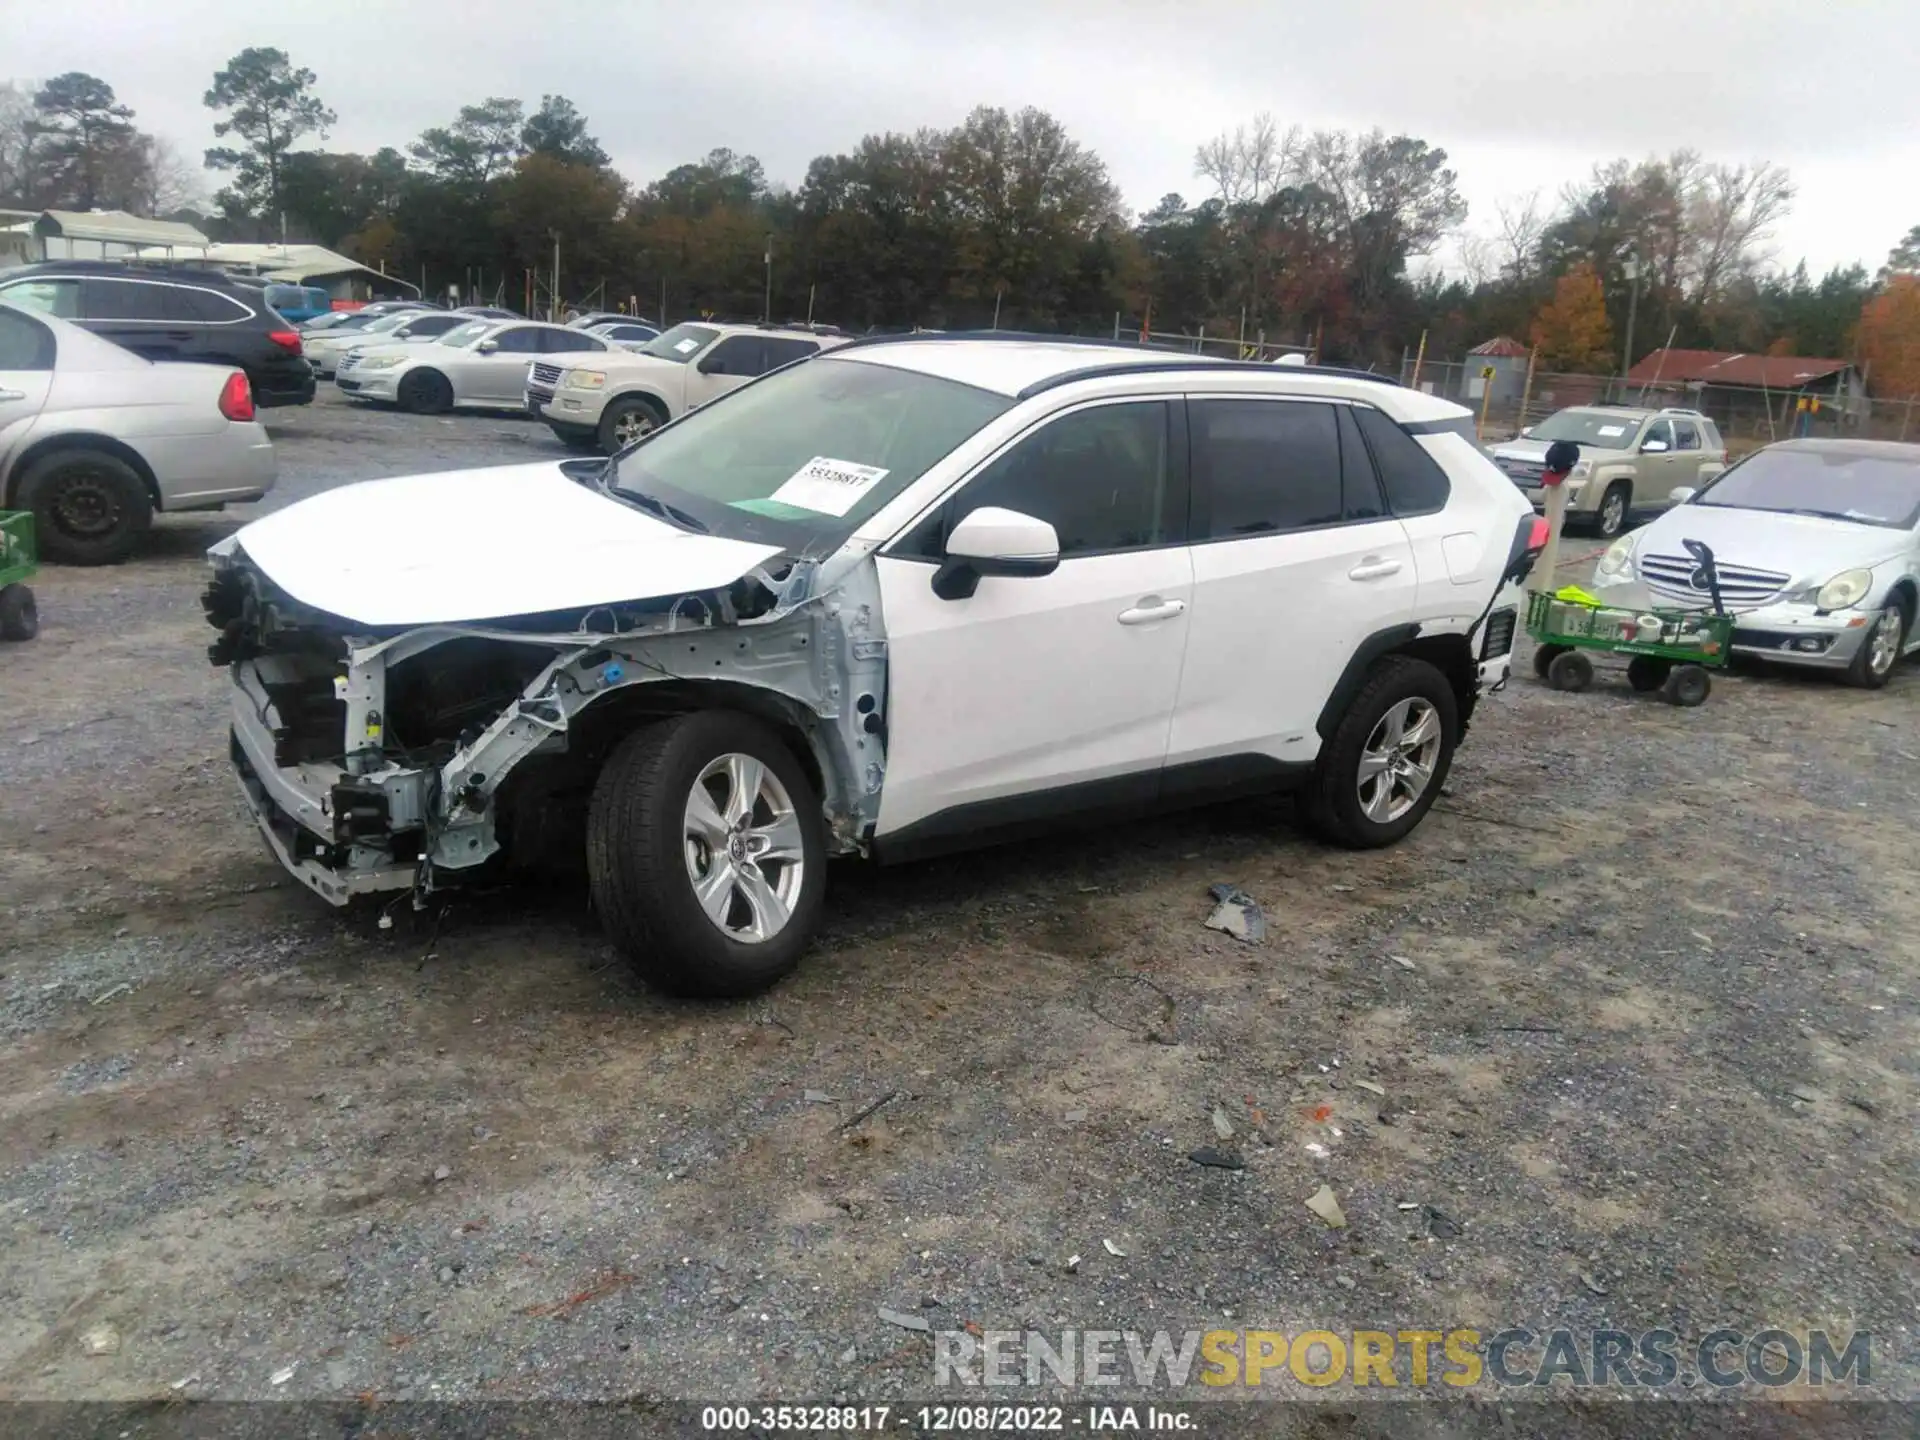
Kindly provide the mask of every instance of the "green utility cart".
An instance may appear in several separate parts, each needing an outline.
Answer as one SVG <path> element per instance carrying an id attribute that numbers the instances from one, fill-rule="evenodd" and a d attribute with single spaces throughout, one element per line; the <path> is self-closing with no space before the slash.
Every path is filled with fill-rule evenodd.
<path id="1" fill-rule="evenodd" d="M 25 582 L 36 573 L 37 563 L 33 517 L 30 512 L 0 512 L 0 639 L 8 641 L 32 640 L 38 633 L 37 605 L 32 590 Z"/>
<path id="2" fill-rule="evenodd" d="M 1711 610 L 1635 609 L 1604 605 L 1580 591 L 1532 592 L 1528 596 L 1527 629 L 1537 646 L 1533 660 L 1536 672 L 1556 690 L 1584 691 L 1594 679 L 1593 651 L 1628 656 L 1627 679 L 1634 690 L 1645 693 L 1657 691 L 1671 704 L 1686 707 L 1702 705 L 1711 693 L 1710 671 L 1727 665 L 1735 622 L 1723 606 L 1712 550 L 1701 542 L 1686 539 L 1682 542 L 1697 563 L 1692 582 L 1711 599 Z"/>

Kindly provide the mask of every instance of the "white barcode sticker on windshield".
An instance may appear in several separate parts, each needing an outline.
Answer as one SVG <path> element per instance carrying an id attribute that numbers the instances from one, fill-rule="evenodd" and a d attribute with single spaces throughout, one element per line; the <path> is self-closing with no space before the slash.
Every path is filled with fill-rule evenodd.
<path id="1" fill-rule="evenodd" d="M 1599 436 L 1608 437 L 1618 437 L 1626 433 L 1626 427 L 1618 425 L 1601 425 L 1597 432 Z"/>
<path id="2" fill-rule="evenodd" d="M 844 516 L 888 473 L 888 469 L 816 455 L 768 497 L 774 501 L 834 516 Z"/>
<path id="3" fill-rule="evenodd" d="M 680 340 L 675 343 L 674 349 L 677 353 L 686 354 L 699 347 L 700 341 L 694 337 L 688 337 Z"/>

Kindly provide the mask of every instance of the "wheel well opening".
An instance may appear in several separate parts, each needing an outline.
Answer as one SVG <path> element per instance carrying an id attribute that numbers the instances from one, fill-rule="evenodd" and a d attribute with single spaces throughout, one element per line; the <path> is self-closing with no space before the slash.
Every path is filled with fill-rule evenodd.
<path id="1" fill-rule="evenodd" d="M 10 507 L 17 501 L 20 483 L 31 467 L 47 455 L 67 450 L 86 451 L 108 454 L 129 465 L 140 478 L 156 511 L 162 508 L 162 500 L 156 478 L 143 457 L 124 442 L 105 435 L 82 433 L 51 436 L 30 447 L 15 464 L 7 480 L 6 501 Z"/>
<path id="2" fill-rule="evenodd" d="M 1890 598 L 1900 602 L 1909 625 L 1916 619 L 1916 590 L 1910 581 L 1904 579 L 1895 583 L 1888 593 Z"/>
<path id="3" fill-rule="evenodd" d="M 829 791 L 817 754 L 799 720 L 797 703 L 752 686 L 720 681 L 691 683 L 660 681 L 626 687 L 581 710 L 570 725 L 569 753 L 578 753 L 596 774 L 606 755 L 635 728 L 655 720 L 699 710 L 722 709 L 748 714 L 768 725 L 799 762 L 818 798 L 824 799 Z"/>
<path id="4" fill-rule="evenodd" d="M 1454 692 L 1463 732 L 1476 702 L 1478 670 L 1468 637 L 1459 633 L 1415 637 L 1390 652 L 1422 660 L 1432 665 L 1445 676 Z"/>

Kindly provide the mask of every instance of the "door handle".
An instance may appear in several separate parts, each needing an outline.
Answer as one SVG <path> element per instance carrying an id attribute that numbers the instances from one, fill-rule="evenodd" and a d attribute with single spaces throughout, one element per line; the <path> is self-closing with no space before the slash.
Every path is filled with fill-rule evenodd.
<path id="1" fill-rule="evenodd" d="M 1124 625 L 1139 625 L 1176 617 L 1184 612 L 1187 603 L 1178 599 L 1164 600 L 1156 596 L 1149 596 L 1119 614 L 1118 621 Z"/>
<path id="2" fill-rule="evenodd" d="M 26 400 L 26 396 L 24 392 L 7 389 L 0 389 L 0 402 L 13 402 Z"/>
<path id="3" fill-rule="evenodd" d="M 1358 581 L 1388 577 L 1399 573 L 1402 567 L 1398 560 L 1376 556 L 1368 556 L 1348 572 L 1349 578 Z"/>

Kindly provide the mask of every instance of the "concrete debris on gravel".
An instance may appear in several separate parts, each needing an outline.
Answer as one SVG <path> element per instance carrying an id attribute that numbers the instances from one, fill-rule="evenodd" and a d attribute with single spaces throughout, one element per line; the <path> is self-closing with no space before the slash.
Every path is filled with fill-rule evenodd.
<path id="1" fill-rule="evenodd" d="M 1343 1210 L 1329 1185 L 1323 1185 L 1305 1200 L 1305 1206 L 1332 1228 L 1344 1228 L 1347 1222 Z"/>
<path id="2" fill-rule="evenodd" d="M 1208 928 L 1223 932 L 1238 940 L 1251 945 L 1263 944 L 1267 936 L 1267 922 L 1259 903 L 1238 886 L 1226 883 L 1216 883 L 1209 886 L 1209 895 L 1218 903 L 1203 924 Z"/>

